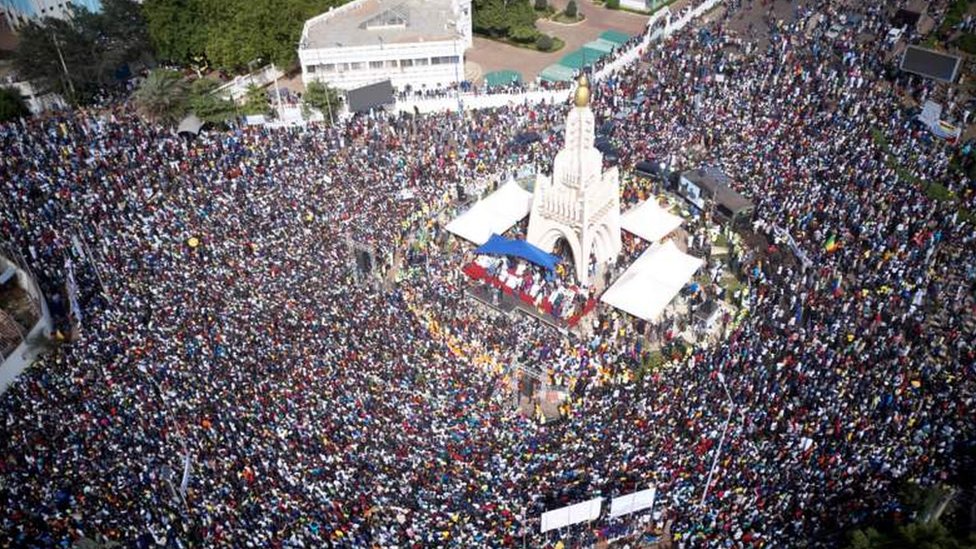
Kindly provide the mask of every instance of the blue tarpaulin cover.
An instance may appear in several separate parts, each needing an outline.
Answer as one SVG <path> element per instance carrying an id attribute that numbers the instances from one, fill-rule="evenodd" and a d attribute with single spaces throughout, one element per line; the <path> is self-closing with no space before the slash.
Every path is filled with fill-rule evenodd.
<path id="1" fill-rule="evenodd" d="M 503 255 L 520 257 L 530 262 L 543 267 L 551 271 L 555 270 L 555 265 L 559 262 L 559 258 L 554 255 L 543 251 L 537 247 L 525 241 L 519 240 L 513 240 L 493 233 L 487 242 L 475 250 L 475 253 L 489 255 Z"/>

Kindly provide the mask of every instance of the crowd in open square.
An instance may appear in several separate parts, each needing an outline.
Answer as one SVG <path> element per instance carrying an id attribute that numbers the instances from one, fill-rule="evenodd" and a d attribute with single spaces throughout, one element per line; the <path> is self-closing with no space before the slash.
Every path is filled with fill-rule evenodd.
<path id="1" fill-rule="evenodd" d="M 898 491 L 902 486 L 972 482 L 976 389 L 976 186 L 956 165 L 960 146 L 932 136 L 905 105 L 931 96 L 935 82 L 892 69 L 886 58 L 887 7 L 877 3 L 804 2 L 782 20 L 759 1 L 722 3 L 720 14 L 640 50 L 639 60 L 591 84 L 593 113 L 619 146 L 623 208 L 661 192 L 657 182 L 630 176 L 638 162 L 655 158 L 677 171 L 703 163 L 720 167 L 756 205 L 751 231 L 763 246 L 736 252 L 743 283 L 723 340 L 712 346 L 667 347 L 680 318 L 659 327 L 602 306 L 583 319 L 585 337 L 567 336 L 530 319 L 490 316 L 464 298 L 472 250 L 443 230 L 465 183 L 502 181 L 527 165 L 550 172 L 569 104 L 541 103 L 432 114 L 364 114 L 291 128 L 236 126 L 187 138 L 139 117 L 129 102 L 57 112 L 0 124 L 0 238 L 29 264 L 46 295 L 62 293 L 69 259 L 76 270 L 81 315 L 77 337 L 42 356 L 0 398 L 0 547 L 69 547 L 85 539 L 131 547 L 401 547 L 590 546 L 633 530 L 638 522 L 611 519 L 540 534 L 539 515 L 548 510 L 599 496 L 610 498 L 654 485 L 656 521 L 677 547 L 843 546 L 847 530 L 874 518 L 906 512 Z M 513 409 L 508 389 L 514 363 L 536 367 L 569 392 L 562 420 L 544 424 Z M 348 260 L 350 239 L 374 250 L 381 279 L 355 277 Z M 821 31 L 856 13 L 856 23 L 835 40 L 806 28 L 814 12 Z M 648 247 L 626 236 L 617 264 L 625 265 Z M 649 369 L 650 340 L 664 343 L 664 362 Z M 774 228 L 791 236 L 808 265 L 774 237 Z M 514 147 L 513 137 L 531 129 L 543 138 Z M 764 14 L 762 25 L 738 25 L 746 12 Z M 952 195 L 949 201 L 932 195 L 932 183 Z M 704 233 L 705 225 L 690 224 L 690 238 Z M 705 273 L 723 260 L 707 258 Z"/>

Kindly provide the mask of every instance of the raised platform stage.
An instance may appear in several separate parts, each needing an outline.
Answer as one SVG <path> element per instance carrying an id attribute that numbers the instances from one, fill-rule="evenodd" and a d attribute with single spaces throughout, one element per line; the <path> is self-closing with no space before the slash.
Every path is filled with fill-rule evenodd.
<path id="1" fill-rule="evenodd" d="M 470 286 L 467 290 L 467 295 L 474 300 L 491 309 L 501 314 L 510 315 L 516 311 L 526 315 L 566 335 L 576 324 L 596 306 L 596 299 L 590 299 L 581 311 L 568 320 L 557 317 L 536 307 L 525 294 L 516 293 L 501 284 L 495 279 L 490 278 L 484 270 L 474 264 L 470 264 L 463 271 L 474 280 L 482 280 L 488 283 L 487 285 Z"/>

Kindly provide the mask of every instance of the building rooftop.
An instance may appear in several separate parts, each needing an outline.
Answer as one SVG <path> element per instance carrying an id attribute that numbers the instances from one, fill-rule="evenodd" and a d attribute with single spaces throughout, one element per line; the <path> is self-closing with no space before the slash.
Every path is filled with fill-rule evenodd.
<path id="1" fill-rule="evenodd" d="M 442 41 L 460 38 L 455 25 L 456 15 L 453 8 L 454 0 L 361 0 L 343 8 L 338 8 L 338 13 L 309 22 L 303 48 L 316 48 L 352 47 L 430 41 Z"/>
<path id="2" fill-rule="evenodd" d="M 700 187 L 709 191 L 714 195 L 715 201 L 721 204 L 734 213 L 755 207 L 751 201 L 731 188 L 732 181 L 726 173 L 717 167 L 704 167 L 684 172 L 682 176 Z"/>

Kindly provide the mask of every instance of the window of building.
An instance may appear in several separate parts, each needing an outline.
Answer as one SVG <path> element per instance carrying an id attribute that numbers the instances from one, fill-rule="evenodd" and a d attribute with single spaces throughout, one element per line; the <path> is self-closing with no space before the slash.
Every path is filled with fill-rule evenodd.
<path id="1" fill-rule="evenodd" d="M 413 60 L 409 59 L 402 59 L 404 60 L 400 60 L 400 67 L 403 68 L 408 68 L 413 66 Z"/>
<path id="2" fill-rule="evenodd" d="M 362 62 L 354 62 L 349 64 L 350 71 L 351 70 L 360 70 L 364 67 Z"/>
<path id="3" fill-rule="evenodd" d="M 372 69 L 382 69 L 385 62 L 381 61 L 372 61 L 370 62 L 369 63 L 369 68 Z"/>
<path id="4" fill-rule="evenodd" d="M 316 71 L 316 65 L 309 65 L 307 68 L 307 72 L 311 74 L 314 74 Z"/>
<path id="5" fill-rule="evenodd" d="M 414 64 L 417 66 L 425 66 L 429 64 L 429 60 L 426 58 L 422 58 L 414 60 Z"/>
<path id="6" fill-rule="evenodd" d="M 386 62 L 386 67 L 389 68 L 397 68 L 398 64 L 397 60 L 389 60 L 387 61 Z"/>
<path id="7" fill-rule="evenodd" d="M 335 64 L 328 63 L 330 64 L 326 64 L 320 65 L 320 68 L 322 72 L 334 72 L 336 67 L 335 68 Z"/>

